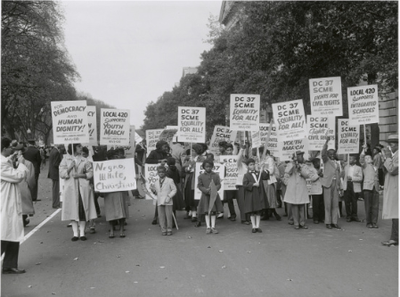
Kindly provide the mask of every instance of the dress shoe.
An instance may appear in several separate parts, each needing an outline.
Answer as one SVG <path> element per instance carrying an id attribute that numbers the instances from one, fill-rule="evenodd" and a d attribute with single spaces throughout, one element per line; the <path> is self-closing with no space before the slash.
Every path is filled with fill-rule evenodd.
<path id="1" fill-rule="evenodd" d="M 346 221 L 347 222 L 351 222 L 351 218 L 347 218 Z"/>
<path id="2" fill-rule="evenodd" d="M 332 226 L 330 224 L 326 224 L 326 228 L 331 229 L 332 229 Z"/>
<path id="3" fill-rule="evenodd" d="M 85 241 L 88 239 L 84 236 L 81 236 L 80 239 L 81 241 Z"/>
<path id="4" fill-rule="evenodd" d="M 373 223 L 372 226 L 374 228 L 380 228 L 376 225 L 378 224 Z"/>
<path id="5" fill-rule="evenodd" d="M 172 232 L 166 232 L 168 233 L 165 235 L 170 236 L 172 235 Z"/>
<path id="6" fill-rule="evenodd" d="M 74 237 L 71 238 L 71 241 L 78 241 L 79 237 L 74 236 Z"/>
<path id="7" fill-rule="evenodd" d="M 296 230 L 299 230 L 300 228 L 300 226 L 294 226 L 295 231 Z"/>
<path id="8" fill-rule="evenodd" d="M 308 229 L 308 226 L 306 225 L 300 225 L 300 228 L 307 229 Z"/>
<path id="9" fill-rule="evenodd" d="M 162 236 L 166 236 L 167 234 L 167 232 L 162 232 Z"/>
<path id="10" fill-rule="evenodd" d="M 211 229 L 209 228 L 206 229 L 206 234 L 211 234 Z"/>
<path id="11" fill-rule="evenodd" d="M 256 230 L 258 233 L 262 233 L 262 230 L 260 228 L 256 228 Z"/>
<path id="12" fill-rule="evenodd" d="M 256 228 L 252 228 L 252 233 L 256 233 L 257 231 L 257 229 Z"/>
<path id="13" fill-rule="evenodd" d="M 367 224 L 367 228 L 373 228 L 373 225 L 371 224 Z"/>
<path id="14" fill-rule="evenodd" d="M 216 234 L 218 234 L 219 233 L 217 229 L 213 228 L 211 228 L 211 233 Z"/>
<path id="15" fill-rule="evenodd" d="M 2 272 L 4 274 L 21 274 L 27 272 L 23 269 L 11 268 L 6 268 L 8 269 L 3 269 Z"/>
<path id="16" fill-rule="evenodd" d="M 382 245 L 387 246 L 389 247 L 393 245 L 397 246 L 398 244 L 399 243 L 393 240 L 388 240 L 390 241 L 385 241 L 381 242 Z"/>
<path id="17" fill-rule="evenodd" d="M 330 225 L 334 228 L 339 229 L 341 229 L 339 225 L 335 224 Z"/>
<path id="18" fill-rule="evenodd" d="M 157 219 L 156 218 L 154 219 L 153 220 L 151 224 L 153 225 L 157 225 Z"/>

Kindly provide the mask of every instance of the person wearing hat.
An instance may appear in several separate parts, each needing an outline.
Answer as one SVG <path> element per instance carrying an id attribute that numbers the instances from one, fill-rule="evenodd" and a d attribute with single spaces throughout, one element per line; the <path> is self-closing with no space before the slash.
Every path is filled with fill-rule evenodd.
<path id="1" fill-rule="evenodd" d="M 24 233 L 22 216 L 21 197 L 20 191 L 17 184 L 21 182 L 26 176 L 28 170 L 24 164 L 18 162 L 17 154 L 14 152 L 9 138 L 3 137 L 1 140 L 1 195 L 2 199 L 0 200 L 1 206 L 1 214 L 0 218 L 1 222 L 1 253 L 4 257 L 2 267 L 2 274 L 19 274 L 27 272 L 22 269 L 18 269 L 18 262 L 20 243 L 24 237 Z"/>
<path id="2" fill-rule="evenodd" d="M 399 164 L 398 159 L 398 134 L 393 134 L 389 136 L 387 141 L 390 145 L 384 149 L 384 168 L 386 172 L 385 179 L 383 198 L 382 219 L 392 219 L 392 224 L 391 235 L 390 240 L 381 243 L 386 246 L 398 245 L 398 229 L 399 219 L 398 210 L 399 204 L 398 175 Z"/>
<path id="3" fill-rule="evenodd" d="M 340 165 L 336 162 L 335 157 L 336 151 L 333 149 L 328 150 L 328 144 L 330 137 L 328 136 L 322 150 L 321 155 L 324 165 L 324 171 L 323 176 L 321 179 L 321 183 L 323 187 L 324 202 L 325 210 L 325 220 L 326 228 L 330 229 L 334 228 L 341 229 L 338 224 L 339 202 L 340 180 Z"/>
<path id="4" fill-rule="evenodd" d="M 287 184 L 287 187 L 284 198 L 284 202 L 290 204 L 294 224 L 294 228 L 297 230 L 301 228 L 308 229 L 305 220 L 305 204 L 309 203 L 309 197 L 308 192 L 307 183 L 306 179 L 310 179 L 311 181 L 315 181 L 319 178 L 318 174 L 310 170 L 308 166 L 305 163 L 304 156 L 304 152 L 298 150 L 294 155 L 292 161 L 287 164 L 285 171 L 285 180 Z"/>
<path id="5" fill-rule="evenodd" d="M 32 163 L 35 169 L 35 182 L 36 180 L 35 186 L 32 192 L 32 201 L 41 201 L 41 199 L 38 199 L 38 182 L 40 171 L 40 167 L 42 160 L 40 153 L 40 152 L 35 146 L 35 140 L 33 139 L 28 139 L 28 148 L 24 151 L 23 156 L 24 158 Z"/>

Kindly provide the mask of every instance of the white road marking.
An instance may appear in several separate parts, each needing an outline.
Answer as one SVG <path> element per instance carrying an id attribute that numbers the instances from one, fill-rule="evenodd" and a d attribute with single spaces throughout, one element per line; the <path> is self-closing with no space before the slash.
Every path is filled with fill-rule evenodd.
<path id="1" fill-rule="evenodd" d="M 26 235 L 20 243 L 21 244 L 25 241 L 35 233 L 45 224 L 50 220 L 57 214 L 61 211 L 61 208 L 59 208 L 47 218 L 43 221 L 31 231 Z"/>

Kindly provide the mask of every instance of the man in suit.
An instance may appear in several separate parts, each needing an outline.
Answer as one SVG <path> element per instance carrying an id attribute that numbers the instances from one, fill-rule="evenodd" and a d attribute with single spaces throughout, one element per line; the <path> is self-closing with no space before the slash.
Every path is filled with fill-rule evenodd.
<path id="1" fill-rule="evenodd" d="M 60 196 L 59 173 L 59 166 L 61 162 L 63 156 L 64 150 L 64 145 L 55 145 L 51 151 L 50 153 L 49 160 L 49 165 L 48 176 L 52 181 L 52 207 L 55 208 L 60 208 Z"/>
<path id="2" fill-rule="evenodd" d="M 321 179 L 321 183 L 323 187 L 324 202 L 325 208 L 325 224 L 328 229 L 334 228 L 341 229 L 337 223 L 338 221 L 338 213 L 339 209 L 338 204 L 339 200 L 340 180 L 340 165 L 336 162 L 335 157 L 336 151 L 333 149 L 327 150 L 328 144 L 330 137 L 327 137 L 326 142 L 323 147 L 321 154 L 322 159 L 324 164 L 324 169 L 323 176 Z"/>
<path id="3" fill-rule="evenodd" d="M 23 152 L 23 157 L 27 160 L 31 162 L 33 164 L 35 171 L 35 179 L 36 183 L 34 188 L 32 191 L 32 201 L 41 201 L 41 199 L 38 199 L 38 180 L 40 172 L 40 168 L 42 160 L 40 153 L 40 152 L 35 146 L 35 140 L 33 139 L 28 139 L 28 147 L 24 153 Z"/>
<path id="4" fill-rule="evenodd" d="M 349 164 L 346 165 L 342 173 L 343 179 L 343 184 L 344 196 L 346 211 L 346 221 L 349 222 L 353 221 L 360 222 L 357 213 L 357 207 L 358 195 L 361 191 L 361 183 L 363 179 L 363 175 L 362 168 L 356 165 L 357 159 L 356 155 L 350 155 L 349 160 Z"/>

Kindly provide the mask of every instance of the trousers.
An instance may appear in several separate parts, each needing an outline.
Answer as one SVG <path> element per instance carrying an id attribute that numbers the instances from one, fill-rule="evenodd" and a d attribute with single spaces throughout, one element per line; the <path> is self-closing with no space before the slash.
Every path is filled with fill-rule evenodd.
<path id="1" fill-rule="evenodd" d="M 157 206 L 158 210 L 158 214 L 159 222 L 161 229 L 162 232 L 172 232 L 173 219 L 172 216 L 173 205 L 159 205 Z"/>
<path id="2" fill-rule="evenodd" d="M 3 265 L 3 269 L 18 268 L 18 260 L 20 244 L 19 242 L 3 241 L 2 239 L 1 244 L 1 254 L 4 255 Z"/>

